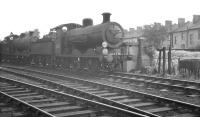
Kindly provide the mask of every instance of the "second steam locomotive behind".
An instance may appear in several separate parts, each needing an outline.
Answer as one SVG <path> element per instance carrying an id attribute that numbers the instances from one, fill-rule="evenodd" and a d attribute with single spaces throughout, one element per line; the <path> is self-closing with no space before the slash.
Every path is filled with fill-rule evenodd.
<path id="1" fill-rule="evenodd" d="M 103 13 L 103 22 L 97 25 L 93 25 L 93 21 L 89 18 L 83 19 L 83 23 L 82 25 L 74 23 L 70 23 L 61 25 L 51 29 L 49 34 L 40 39 L 31 38 L 24 42 L 20 36 L 14 39 L 9 39 L 8 45 L 6 50 L 10 50 L 3 53 L 4 59 L 10 60 L 17 59 L 17 61 L 22 61 L 27 64 L 33 64 L 45 66 L 61 67 L 75 70 L 82 69 L 86 69 L 91 71 L 106 70 L 114 70 L 116 69 L 121 70 L 123 66 L 123 61 L 127 58 L 124 53 L 124 46 L 123 39 L 124 33 L 123 29 L 121 25 L 115 22 L 110 22 L 110 13 Z M 29 46 L 25 48 L 20 48 L 21 46 L 16 46 L 19 43 Z M 9 38 L 13 38 L 11 34 Z"/>

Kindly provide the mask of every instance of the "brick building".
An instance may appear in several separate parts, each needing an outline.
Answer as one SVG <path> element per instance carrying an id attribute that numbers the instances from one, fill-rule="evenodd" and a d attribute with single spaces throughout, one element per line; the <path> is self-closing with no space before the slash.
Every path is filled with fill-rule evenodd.
<path id="1" fill-rule="evenodd" d="M 172 48 L 177 49 L 193 49 L 199 47 L 200 47 L 200 15 L 193 15 L 193 21 L 191 22 L 185 22 L 185 19 L 183 18 L 179 18 L 178 21 L 178 25 L 173 25 L 172 27 L 174 28 L 169 32 L 169 36 Z"/>

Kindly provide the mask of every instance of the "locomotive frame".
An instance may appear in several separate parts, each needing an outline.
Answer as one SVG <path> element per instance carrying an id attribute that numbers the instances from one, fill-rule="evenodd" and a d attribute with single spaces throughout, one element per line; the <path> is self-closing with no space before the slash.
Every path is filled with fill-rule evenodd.
<path id="1" fill-rule="evenodd" d="M 86 69 L 92 72 L 99 71 L 99 70 L 114 71 L 117 69 L 123 72 L 123 61 L 129 57 L 124 54 L 124 50 L 122 49 L 126 46 L 123 42 L 123 37 L 124 33 L 121 25 L 115 22 L 110 22 L 110 13 L 103 13 L 103 24 L 94 25 L 92 20 L 87 18 L 83 20 L 83 24 L 82 26 L 78 24 L 74 23 L 64 24 L 51 29 L 49 35 L 48 39 L 40 39 L 35 42 L 28 41 L 29 48 L 27 49 L 28 53 L 13 53 L 9 52 L 5 53 L 2 53 L 3 57 L 2 56 L 3 61 L 15 63 L 19 63 L 37 65 L 41 66 L 54 67 L 69 68 L 67 69 L 75 70 Z M 106 43 L 106 47 L 102 47 L 102 43 Z M 13 49 L 8 45 L 9 51 Z M 65 26 L 68 30 L 62 30 Z M 104 50 L 108 53 L 103 53 Z M 12 38 L 12 35 L 9 37 Z"/>

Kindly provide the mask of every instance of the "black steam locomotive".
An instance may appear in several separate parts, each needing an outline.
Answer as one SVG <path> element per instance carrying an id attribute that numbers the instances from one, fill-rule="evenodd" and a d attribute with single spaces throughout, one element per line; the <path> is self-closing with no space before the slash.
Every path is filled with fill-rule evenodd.
<path id="1" fill-rule="evenodd" d="M 70 23 L 61 25 L 51 29 L 49 34 L 45 36 L 41 39 L 36 39 L 31 37 L 30 39 L 23 39 L 19 36 L 13 35 L 8 36 L 6 42 L 1 44 L 2 49 L 1 54 L 2 52 L 2 61 L 13 62 L 28 64 L 33 64 L 37 65 L 67 68 L 75 70 L 82 69 L 86 69 L 92 71 L 97 71 L 101 69 L 106 70 L 122 70 L 123 66 L 123 62 L 128 57 L 125 55 L 126 51 L 125 43 L 124 45 L 123 40 L 124 32 L 121 25 L 115 22 L 110 22 L 110 13 L 103 13 L 103 22 L 97 25 L 93 25 L 93 21 L 89 18 L 83 19 L 83 23 L 82 25 L 74 23 Z"/>

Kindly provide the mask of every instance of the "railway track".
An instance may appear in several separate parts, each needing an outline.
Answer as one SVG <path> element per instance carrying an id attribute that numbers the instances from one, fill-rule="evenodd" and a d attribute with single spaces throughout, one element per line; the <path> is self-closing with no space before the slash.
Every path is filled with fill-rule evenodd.
<path id="1" fill-rule="evenodd" d="M 34 71 L 35 75 L 31 74 L 31 76 L 25 75 L 22 76 L 26 77 L 32 78 L 36 80 L 40 79 L 40 82 L 44 82 L 44 83 L 48 84 L 48 86 L 54 85 L 54 87 L 59 87 L 59 89 L 71 90 L 71 93 L 75 94 L 79 94 L 83 96 L 84 97 L 97 100 L 105 103 L 109 103 L 115 106 L 117 106 L 121 108 L 125 108 L 132 111 L 136 111 L 153 117 L 153 116 L 157 116 L 171 117 L 169 116 L 178 117 L 191 117 L 198 116 L 200 111 L 200 107 L 196 105 L 191 104 L 175 100 L 165 98 L 153 95 L 147 94 L 118 87 L 100 84 L 100 83 L 84 80 L 78 79 L 74 77 L 67 77 L 62 75 L 54 74 L 47 73 L 30 70 L 26 70 L 26 72 L 28 71 L 32 73 L 33 73 Z M 97 99 L 97 97 L 100 97 L 105 98 L 109 101 L 102 101 Z M 21 76 L 23 75 L 15 71 L 11 71 L 13 73 Z M 87 97 L 88 93 L 93 95 L 92 96 L 88 96 Z M 54 82 L 49 83 L 50 80 Z M 23 69 L 17 69 L 20 70 L 25 70 Z M 37 75 L 40 74 L 39 76 Z M 42 74 L 43 76 L 40 75 Z M 44 77 L 47 76 L 49 77 Z M 41 77 L 43 78 L 38 78 Z M 62 87 L 61 85 L 62 82 Z"/>
<path id="2" fill-rule="evenodd" d="M 0 89 L 1 97 L 6 99 L 7 100 L 11 100 L 14 105 L 19 106 L 25 111 L 30 113 L 24 117 L 148 117 L 143 115 L 132 112 L 122 109 L 111 106 L 94 101 L 88 100 L 77 96 L 71 95 L 54 90 L 42 87 L 41 88 L 42 83 L 38 83 L 38 85 L 34 85 L 29 83 L 27 83 L 4 77 L 0 77 Z"/>
<path id="3" fill-rule="evenodd" d="M 177 94 L 181 94 L 186 95 L 189 97 L 200 97 L 200 82 L 191 81 L 185 80 L 174 79 L 168 78 L 157 77 L 144 75 L 139 75 L 127 73 L 114 73 L 103 77 L 109 78 L 113 78 L 115 80 L 121 80 L 121 82 L 127 82 L 127 85 L 137 85 L 143 87 L 141 86 L 148 88 L 159 89 L 162 91 L 172 91 Z"/>
<path id="4" fill-rule="evenodd" d="M 0 92 L 0 117 L 27 117 L 25 116 L 30 115 L 29 113 L 22 110 L 23 109 L 19 107 L 15 107 L 17 106 L 12 104 L 12 100 L 5 94 L 2 92 Z M 1 83 L 0 85 L 2 85 Z"/>

